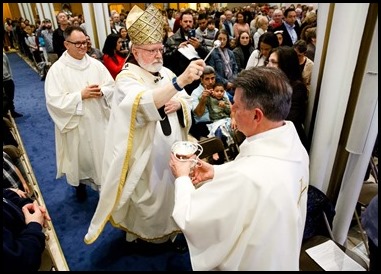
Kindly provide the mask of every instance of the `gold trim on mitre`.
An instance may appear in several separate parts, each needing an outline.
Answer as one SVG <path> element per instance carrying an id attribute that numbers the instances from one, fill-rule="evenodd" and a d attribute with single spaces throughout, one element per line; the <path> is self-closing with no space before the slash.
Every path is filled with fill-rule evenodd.
<path id="1" fill-rule="evenodd" d="M 147 8 L 145 11 L 135 5 L 128 14 L 126 21 L 127 28 L 128 34 L 133 44 L 138 45 L 143 45 L 159 43 L 163 43 L 163 33 L 164 31 L 163 26 L 164 22 L 163 20 L 161 11 L 151 4 Z"/>

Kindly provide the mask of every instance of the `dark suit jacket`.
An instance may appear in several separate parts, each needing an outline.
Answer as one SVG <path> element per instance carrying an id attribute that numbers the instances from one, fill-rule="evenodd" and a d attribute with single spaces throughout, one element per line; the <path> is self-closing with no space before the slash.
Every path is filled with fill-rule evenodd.
<path id="1" fill-rule="evenodd" d="M 227 21 L 225 20 L 223 24 L 224 26 L 224 27 L 228 33 L 230 38 L 233 37 L 234 37 L 234 33 L 231 32 L 233 31 L 231 31 Z M 234 25 L 233 21 L 232 23 L 232 27 Z"/>
<path id="2" fill-rule="evenodd" d="M 281 45 L 285 46 L 286 45 L 292 47 L 293 45 L 291 38 L 288 32 L 284 22 L 283 22 L 281 26 L 273 30 L 274 32 L 278 30 L 282 30 L 283 32 L 283 44 Z M 300 38 L 300 27 L 298 23 L 296 22 L 295 21 L 295 26 L 294 28 L 296 32 L 297 36 L 297 40 L 301 39 Z"/>
<path id="3" fill-rule="evenodd" d="M 164 65 L 178 76 L 183 73 L 193 59 L 191 60 L 188 59 L 182 54 L 178 51 L 178 45 L 186 40 L 182 29 L 180 28 L 176 33 L 167 39 L 165 46 L 165 52 L 163 57 Z M 201 80 L 197 80 L 184 87 L 189 95 L 193 92 L 193 90 L 199 86 Z M 208 52 L 209 52 L 203 42 L 203 44 L 196 50 L 200 58 L 203 59 L 207 56 Z"/>
<path id="4" fill-rule="evenodd" d="M 239 72 L 245 69 L 247 64 L 247 61 L 249 60 L 245 60 L 244 52 L 243 51 L 241 47 L 237 47 L 233 49 L 233 52 L 235 56 L 236 61 L 238 68 L 238 72 Z M 249 51 L 250 54 L 254 51 L 254 47 L 250 46 Z"/>
<path id="5" fill-rule="evenodd" d="M 53 40 L 53 47 L 54 51 L 58 56 L 59 58 L 66 50 L 66 46 L 65 48 L 64 43 L 65 39 L 63 35 L 64 31 L 58 26 L 58 28 L 54 30 L 53 35 L 52 42 Z"/>
<path id="6" fill-rule="evenodd" d="M 21 198 L 14 192 L 8 189 L 3 189 L 3 260 L 2 268 L 4 272 L 19 271 L 36 271 L 40 268 L 41 260 L 41 256 L 45 247 L 45 236 L 42 230 L 42 226 L 36 222 L 31 222 L 26 226 L 24 215 L 21 209 L 23 205 L 32 202 L 29 199 Z"/>

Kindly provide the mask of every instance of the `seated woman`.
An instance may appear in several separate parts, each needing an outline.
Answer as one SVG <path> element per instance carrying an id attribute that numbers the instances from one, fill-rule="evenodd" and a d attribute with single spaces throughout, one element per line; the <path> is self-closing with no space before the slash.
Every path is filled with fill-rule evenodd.
<path id="1" fill-rule="evenodd" d="M 121 53 L 122 39 L 118 34 L 110 33 L 106 38 L 102 51 L 104 55 L 103 56 L 103 63 L 109 71 L 113 78 L 116 79 L 116 77 L 122 69 L 126 59 L 127 55 L 122 52 Z"/>
<path id="2" fill-rule="evenodd" d="M 279 44 L 277 36 L 272 32 L 267 31 L 259 37 L 257 48 L 252 52 L 247 62 L 246 69 L 248 69 L 252 67 L 256 67 L 265 66 L 265 62 L 268 57 L 271 50 L 279 46 Z"/>
<path id="3" fill-rule="evenodd" d="M 306 85 L 303 80 L 301 70 L 300 70 L 298 57 L 296 51 L 292 47 L 286 46 L 282 46 L 272 50 L 269 56 L 268 61 L 268 66 L 277 68 L 282 70 L 287 76 L 289 80 L 293 90 L 292 97 L 292 101 L 290 111 L 287 120 L 292 121 L 298 133 L 300 139 L 302 143 L 308 152 L 309 150 L 308 139 L 304 129 L 304 123 L 306 116 L 307 111 L 308 95 L 308 90 Z"/>
<path id="4" fill-rule="evenodd" d="M 120 43 L 121 45 L 120 52 L 127 56 L 129 52 L 129 44 L 130 40 L 128 34 L 127 28 L 122 26 L 119 30 L 119 32 L 118 32 L 121 39 Z"/>
<path id="5" fill-rule="evenodd" d="M 311 60 L 306 56 L 307 48 L 307 43 L 303 40 L 301 39 L 296 41 L 293 45 L 293 47 L 297 54 L 300 67 L 300 69 L 302 72 L 302 76 L 303 80 L 306 85 L 308 90 L 308 94 L 310 93 L 311 87 L 312 69 L 313 71 L 314 62 Z"/>
<path id="6" fill-rule="evenodd" d="M 233 51 L 229 47 L 229 35 L 225 29 L 221 29 L 217 32 L 215 40 L 219 40 L 221 43 L 220 47 L 214 50 L 211 54 L 209 58 L 206 63 L 214 68 L 216 72 L 216 82 L 222 83 L 225 87 L 229 97 L 230 101 L 233 102 L 233 98 L 234 92 L 232 81 L 237 76 L 238 72 L 238 67 Z"/>
<path id="7" fill-rule="evenodd" d="M 234 49 L 233 52 L 235 56 L 238 68 L 238 72 L 239 72 L 246 68 L 247 63 L 250 56 L 254 50 L 254 48 L 250 40 L 250 33 L 245 31 L 242 31 L 239 35 L 238 39 L 237 40 L 237 45 Z"/>

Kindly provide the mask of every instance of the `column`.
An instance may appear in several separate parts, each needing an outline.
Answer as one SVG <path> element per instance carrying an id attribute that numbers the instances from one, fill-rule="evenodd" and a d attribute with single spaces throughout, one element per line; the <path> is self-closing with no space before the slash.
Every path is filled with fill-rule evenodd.
<path id="1" fill-rule="evenodd" d="M 110 27 L 108 6 L 107 3 L 82 3 L 83 15 L 84 15 L 86 30 L 87 33 L 90 37 L 92 41 L 93 45 L 101 50 L 108 34 L 110 33 Z"/>
<path id="2" fill-rule="evenodd" d="M 23 11 L 24 11 L 24 19 L 28 19 L 32 25 L 34 23 L 34 19 L 32 14 L 31 11 L 30 6 L 29 8 L 30 4 L 28 3 L 21 3 Z"/>
<path id="3" fill-rule="evenodd" d="M 28 19 L 30 20 L 31 24 L 34 24 L 35 26 L 35 19 L 33 13 L 32 8 L 30 3 L 26 3 L 26 7 L 28 11 L 29 15 L 28 14 L 29 18 Z"/>
<path id="4" fill-rule="evenodd" d="M 22 18 L 23 16 L 24 20 L 26 17 L 23 5 L 24 4 L 18 3 L 18 7 Z"/>
<path id="5" fill-rule="evenodd" d="M 96 23 L 94 27 L 97 34 L 97 42 L 99 46 L 100 50 L 102 48 L 108 34 L 110 34 L 110 27 L 108 6 L 107 3 L 95 3 L 94 6 L 94 15 L 97 20 L 94 22 Z"/>
<path id="6" fill-rule="evenodd" d="M 339 140 L 350 93 L 353 75 L 355 69 L 368 8 L 369 4 L 339 4 L 319 3 L 319 13 L 324 11 L 328 12 L 330 5 L 334 5 L 334 11 L 332 14 L 332 22 L 326 37 L 320 36 L 319 38 L 327 41 L 325 58 L 324 71 L 321 82 L 319 103 L 316 114 L 315 127 L 312 139 L 310 154 L 310 183 L 325 192 L 326 192 L 331 177 Z M 357 18 L 357 20 L 348 20 L 348 18 Z"/>
<path id="7" fill-rule="evenodd" d="M 367 61 L 365 65 L 365 71 L 357 77 L 362 80 L 353 116 L 348 139 L 346 143 L 345 149 L 349 154 L 342 180 L 338 197 L 336 204 L 336 215 L 333 222 L 333 233 L 336 241 L 342 244 L 346 242 L 348 233 L 362 186 L 363 186 L 364 178 L 375 143 L 378 132 L 378 19 L 377 19 L 369 49 L 368 51 L 366 45 L 369 40 L 363 41 L 362 50 L 362 59 Z M 374 26 L 371 22 L 372 20 L 370 16 L 366 22 L 366 26 L 367 30 L 371 30 Z M 366 19 L 366 15 L 362 18 Z"/>
<path id="8" fill-rule="evenodd" d="M 56 15 L 54 11 L 54 8 L 53 3 L 41 3 L 42 13 L 43 11 L 44 17 L 44 18 L 41 18 L 41 20 L 45 18 L 47 19 L 50 19 L 52 23 L 52 28 L 55 29 L 58 27 L 57 21 L 56 19 Z"/>
<path id="9" fill-rule="evenodd" d="M 45 15 L 42 8 L 42 4 L 40 3 L 36 3 L 37 13 L 39 16 L 41 23 L 43 23 L 41 22 L 45 19 Z"/>
<path id="10" fill-rule="evenodd" d="M 92 21 L 93 23 L 93 18 L 92 14 L 93 12 L 93 8 L 91 3 L 82 3 L 82 8 L 85 25 L 86 32 L 90 37 L 91 40 L 94 47 L 99 48 L 96 41 L 94 37 L 94 31 Z"/>

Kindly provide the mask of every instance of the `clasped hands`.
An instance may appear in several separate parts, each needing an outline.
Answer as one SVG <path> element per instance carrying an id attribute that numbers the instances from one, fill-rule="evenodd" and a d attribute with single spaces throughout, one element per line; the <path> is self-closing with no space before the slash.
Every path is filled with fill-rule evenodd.
<path id="1" fill-rule="evenodd" d="M 27 204 L 22 207 L 22 211 L 25 217 L 25 223 L 28 224 L 31 222 L 38 222 L 42 227 L 47 228 L 48 226 L 48 221 L 51 221 L 51 219 L 47 212 L 45 207 L 38 204 L 37 200 L 36 200 L 32 203 Z"/>
<path id="2" fill-rule="evenodd" d="M 86 86 L 84 90 L 82 90 L 82 99 L 98 98 L 103 96 L 103 94 L 99 85 L 97 84 L 93 84 Z"/>

